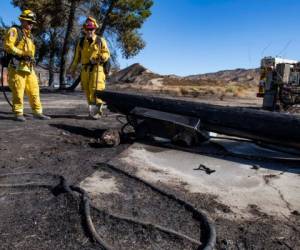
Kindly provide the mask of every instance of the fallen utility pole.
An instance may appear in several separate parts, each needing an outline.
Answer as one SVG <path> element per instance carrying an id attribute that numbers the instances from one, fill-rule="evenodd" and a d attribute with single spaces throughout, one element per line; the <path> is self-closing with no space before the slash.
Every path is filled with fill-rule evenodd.
<path id="1" fill-rule="evenodd" d="M 110 110 L 128 115 L 136 107 L 146 108 L 170 113 L 199 118 L 201 121 L 201 129 L 218 133 L 234 136 L 246 138 L 263 142 L 300 149 L 300 117 L 293 115 L 246 108 L 236 107 L 221 106 L 201 103 L 170 98 L 155 97 L 150 95 L 126 93 L 115 91 L 99 91 L 95 94 L 107 103 Z"/>

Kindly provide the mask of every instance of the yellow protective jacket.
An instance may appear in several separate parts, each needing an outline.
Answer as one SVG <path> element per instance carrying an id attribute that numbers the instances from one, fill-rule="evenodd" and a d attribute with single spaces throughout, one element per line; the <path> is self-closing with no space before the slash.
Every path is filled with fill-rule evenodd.
<path id="1" fill-rule="evenodd" d="M 24 58 L 24 61 L 21 57 L 27 57 L 34 58 L 35 52 L 35 46 L 32 38 L 31 37 L 30 31 L 22 30 L 23 34 L 21 39 L 17 44 L 18 36 L 18 28 L 13 27 L 8 30 L 5 36 L 4 44 L 4 48 L 7 53 L 19 57 L 18 61 L 16 65 L 11 62 L 8 69 L 9 86 L 12 91 L 12 98 L 13 104 L 12 111 L 17 115 L 23 115 L 24 103 L 24 92 L 26 92 L 29 97 L 29 101 L 32 109 L 36 114 L 42 114 L 42 105 L 40 100 L 38 80 L 30 60 Z"/>
<path id="2" fill-rule="evenodd" d="M 106 78 L 103 67 L 103 63 L 107 61 L 110 57 L 110 53 L 106 42 L 104 38 L 101 38 L 101 44 L 99 41 L 95 35 L 91 43 L 84 37 L 83 44 L 80 40 L 77 45 L 73 61 L 70 67 L 71 72 L 72 70 L 74 73 L 79 63 L 83 65 L 81 73 L 81 84 L 87 98 L 88 105 L 100 105 L 104 102 L 95 96 L 96 90 L 100 91 L 105 89 L 105 80 Z M 100 62 L 97 68 L 94 63 Z"/>
<path id="3" fill-rule="evenodd" d="M 15 55 L 20 57 L 24 56 L 28 56 L 29 57 L 34 58 L 35 52 L 35 47 L 30 31 L 23 30 L 23 35 L 21 40 L 16 44 L 17 38 L 18 40 L 18 31 L 15 27 L 11 27 L 7 32 L 5 36 L 4 43 L 4 50 L 9 54 Z M 27 67 L 32 68 L 32 64 L 31 66 L 29 62 Z"/>
<path id="4" fill-rule="evenodd" d="M 97 37 L 96 35 L 93 39 L 92 43 L 88 43 L 90 42 L 85 37 L 84 39 L 82 49 L 79 41 L 76 47 L 74 58 L 72 63 L 70 67 L 71 71 L 75 71 L 78 65 L 79 64 L 86 65 L 93 61 L 101 60 L 101 62 L 105 62 L 109 59 L 110 55 L 110 54 L 106 41 L 102 36 L 101 39 L 101 48 L 99 48 L 99 44 L 97 42 Z"/>

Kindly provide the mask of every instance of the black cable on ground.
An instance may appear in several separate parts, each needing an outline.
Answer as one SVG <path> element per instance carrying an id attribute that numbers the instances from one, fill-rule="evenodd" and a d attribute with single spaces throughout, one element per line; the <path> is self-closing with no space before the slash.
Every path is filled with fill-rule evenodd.
<path id="1" fill-rule="evenodd" d="M 32 175 L 47 176 L 45 177 L 50 176 L 56 179 L 64 179 L 64 177 L 60 175 L 50 173 L 46 173 L 30 172 L 21 172 L 19 173 L 12 173 L 0 174 L 0 178 L 3 178 L 11 176 L 28 175 Z"/>
<path id="2" fill-rule="evenodd" d="M 33 187 L 46 188 L 52 190 L 54 194 L 58 195 L 60 193 L 65 192 L 69 193 L 73 195 L 72 191 L 78 192 L 82 195 L 83 209 L 88 229 L 93 239 L 102 247 L 106 250 L 110 250 L 114 248 L 112 248 L 100 237 L 95 228 L 91 218 L 90 211 L 89 199 L 87 193 L 82 189 L 78 187 L 73 186 L 69 186 L 66 180 L 63 176 L 55 175 L 47 173 L 35 173 L 26 172 L 24 173 L 11 173 L 0 175 L 0 178 L 3 178 L 11 176 L 23 175 L 29 175 L 50 176 L 60 180 L 58 185 L 52 185 L 40 183 L 36 183 L 14 184 L 0 184 L 0 188 L 24 188 L 28 187 L 32 188 Z"/>
<path id="3" fill-rule="evenodd" d="M 165 233 L 170 235 L 177 236 L 177 237 L 191 242 L 199 246 L 203 243 L 190 237 L 184 234 L 178 232 L 171 229 L 169 229 L 159 225 L 147 222 L 145 222 L 132 218 L 114 214 L 106 213 L 108 212 L 98 209 L 100 208 L 93 207 L 95 210 L 110 217 L 120 220 L 127 221 L 133 224 L 138 224 L 146 227 L 150 227 Z"/>
<path id="4" fill-rule="evenodd" d="M 127 221 L 131 223 L 138 224 L 148 227 L 151 227 L 168 234 L 176 236 L 179 238 L 187 240 L 199 246 L 203 243 L 194 239 L 190 237 L 185 235 L 158 225 L 157 224 L 147 223 L 131 218 L 111 214 L 94 207 L 92 208 L 101 213 L 117 219 Z M 70 186 L 70 189 L 79 193 L 83 195 L 84 208 L 86 212 L 85 211 L 86 217 L 86 222 L 92 232 L 94 236 L 96 241 L 107 249 L 112 249 L 111 247 L 104 242 L 98 234 L 95 228 L 91 219 L 90 208 L 89 198 L 87 192 L 81 188 L 74 186 Z"/>
<path id="5" fill-rule="evenodd" d="M 202 242 L 203 246 L 199 246 L 199 249 L 208 250 L 213 250 L 216 242 L 216 230 L 214 225 L 210 218 L 208 217 L 204 211 L 197 209 L 190 203 L 179 198 L 173 194 L 168 193 L 162 189 L 134 175 L 114 166 L 107 164 L 105 164 L 106 167 L 124 175 L 130 178 L 140 182 L 147 186 L 158 193 L 169 198 L 170 199 L 174 200 L 184 207 L 189 211 L 193 213 L 194 217 L 200 220 L 201 224 L 201 231 L 204 235 L 204 242 Z"/>
<path id="6" fill-rule="evenodd" d="M 88 195 L 86 192 L 86 191 L 79 187 L 74 186 L 70 186 L 71 190 L 79 193 L 82 195 L 82 199 L 84 207 L 86 223 L 93 237 L 103 248 L 108 250 L 113 249 L 110 245 L 109 245 L 101 238 L 96 230 L 91 218 L 90 208 L 90 204 Z"/>
<path id="7" fill-rule="evenodd" d="M 189 241 L 199 246 L 197 249 L 212 250 L 215 244 L 216 238 L 216 232 L 214 227 L 212 223 L 205 213 L 196 209 L 190 204 L 178 198 L 171 194 L 169 194 L 155 186 L 143 180 L 124 171 L 113 166 L 107 165 L 112 169 L 121 173 L 129 177 L 141 182 L 155 191 L 172 199 L 176 201 L 183 206 L 188 210 L 192 212 L 194 216 L 201 220 L 201 229 L 204 229 L 204 234 L 205 238 L 205 242 L 203 243 L 183 234 L 180 233 L 155 224 L 143 222 L 136 220 L 132 218 L 124 217 L 107 213 L 98 209 L 99 208 L 94 208 L 95 210 L 117 219 L 124 220 L 133 223 L 142 225 L 147 227 L 151 227 L 163 232 Z M 4 184 L 0 185 L 0 188 L 16 188 L 37 187 L 50 189 L 53 193 L 57 195 L 63 192 L 66 192 L 74 195 L 73 191 L 81 194 L 82 198 L 84 214 L 85 220 L 89 231 L 93 239 L 101 246 L 105 249 L 109 250 L 113 248 L 106 243 L 99 235 L 96 230 L 91 218 L 90 209 L 90 201 L 87 192 L 81 188 L 76 186 L 70 186 L 66 180 L 63 176 L 46 173 L 22 172 L 24 173 L 12 173 L 4 174 L 0 175 L 0 178 L 5 178 L 10 176 L 27 175 L 51 176 L 55 179 L 59 179 L 59 185 L 53 185 L 41 183 L 37 183 L 33 182 L 22 184 Z M 209 230 L 208 234 L 206 230 Z"/>
<path id="8" fill-rule="evenodd" d="M 0 188 L 30 188 L 34 187 L 41 188 L 52 189 L 53 187 L 53 185 L 50 185 L 42 183 L 34 183 L 30 182 L 32 183 L 20 184 L 0 184 Z"/>

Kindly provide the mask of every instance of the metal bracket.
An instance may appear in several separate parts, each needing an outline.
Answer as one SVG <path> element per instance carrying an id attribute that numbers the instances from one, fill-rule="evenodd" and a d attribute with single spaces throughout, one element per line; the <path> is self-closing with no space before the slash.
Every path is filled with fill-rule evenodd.
<path id="1" fill-rule="evenodd" d="M 163 121 L 172 123 L 184 127 L 191 129 L 196 130 L 200 133 L 201 120 L 198 118 L 186 116 L 159 111 L 151 109 L 143 108 L 139 107 L 135 107 L 130 113 L 132 115 L 142 118 L 149 118 Z"/>
<path id="2" fill-rule="evenodd" d="M 209 140 L 209 133 L 201 128 L 201 122 L 199 118 L 192 117 L 175 114 L 146 108 L 136 107 L 131 111 L 129 116 L 134 127 L 135 127 L 136 133 L 140 138 L 148 137 L 166 139 L 170 140 L 175 143 L 182 144 L 187 146 L 191 146 Z"/>

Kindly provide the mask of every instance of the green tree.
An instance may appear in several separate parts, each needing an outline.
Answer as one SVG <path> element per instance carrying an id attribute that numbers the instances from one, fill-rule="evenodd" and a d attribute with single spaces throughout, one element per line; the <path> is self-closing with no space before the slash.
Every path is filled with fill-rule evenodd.
<path id="1" fill-rule="evenodd" d="M 84 16 L 91 15 L 97 19 L 100 25 L 99 34 L 104 35 L 112 46 L 112 55 L 117 55 L 116 50 L 119 49 L 123 57 L 128 58 L 132 57 L 139 53 L 145 46 L 145 44 L 139 31 L 146 20 L 151 14 L 152 0 L 38 0 L 12 0 L 13 5 L 20 7 L 21 10 L 30 9 L 36 13 L 39 23 L 34 31 L 36 37 L 37 51 L 37 62 L 47 62 L 49 69 L 49 83 L 53 83 L 53 73 L 58 67 L 60 70 L 60 85 L 64 84 L 64 77 L 69 49 L 74 47 L 80 35 L 81 26 L 80 21 Z"/>
<path id="2" fill-rule="evenodd" d="M 0 26 L 0 48 L 3 48 L 3 41 L 6 29 L 5 28 Z"/>
<path id="3" fill-rule="evenodd" d="M 45 63 L 49 71 L 49 86 L 53 85 L 54 73 L 60 61 L 55 59 L 60 55 L 61 51 L 61 47 L 63 28 L 61 22 L 61 17 L 64 13 L 64 1 L 56 0 L 41 0 L 37 1 L 33 0 L 12 0 L 13 5 L 20 7 L 21 10 L 30 9 L 34 11 L 37 15 L 38 25 L 35 26 L 33 31 L 35 39 L 36 47 L 37 47 L 36 51 L 37 63 Z"/>
<path id="4" fill-rule="evenodd" d="M 135 56 L 145 47 L 145 43 L 143 40 L 141 35 L 138 31 L 142 26 L 147 18 L 151 15 L 151 8 L 153 4 L 153 0 L 100 0 L 80 1 L 76 0 L 70 8 L 70 13 L 68 21 L 68 27 L 72 27 L 72 25 L 75 20 L 75 9 L 85 9 L 84 13 L 94 16 L 100 24 L 99 35 L 104 36 L 110 40 L 111 44 L 116 44 L 119 49 L 121 50 L 123 57 L 128 58 Z M 60 77 L 61 85 L 64 81 L 64 75 L 66 59 L 62 59 L 68 55 L 67 50 L 64 50 L 62 54 Z M 72 33 L 72 28 L 67 30 L 67 34 Z M 64 43 L 68 44 L 68 40 L 66 38 Z M 112 55 L 116 55 L 115 51 L 112 51 Z"/>
<path id="5" fill-rule="evenodd" d="M 127 58 L 127 59 L 136 55 L 145 47 L 145 43 L 139 31 L 144 23 L 151 15 L 151 8 L 153 4 L 153 0 L 105 0 L 95 3 L 91 8 L 91 14 L 97 18 L 101 24 L 100 31 L 99 30 L 100 36 L 104 34 L 115 43 L 122 53 L 123 57 Z"/>
<path id="6" fill-rule="evenodd" d="M 80 4 L 81 0 L 72 0 L 68 9 L 68 19 L 63 46 L 61 56 L 60 75 L 60 87 L 64 88 L 66 69 L 67 57 L 69 50 L 71 42 L 72 34 L 74 28 L 76 17 L 76 10 Z"/>

